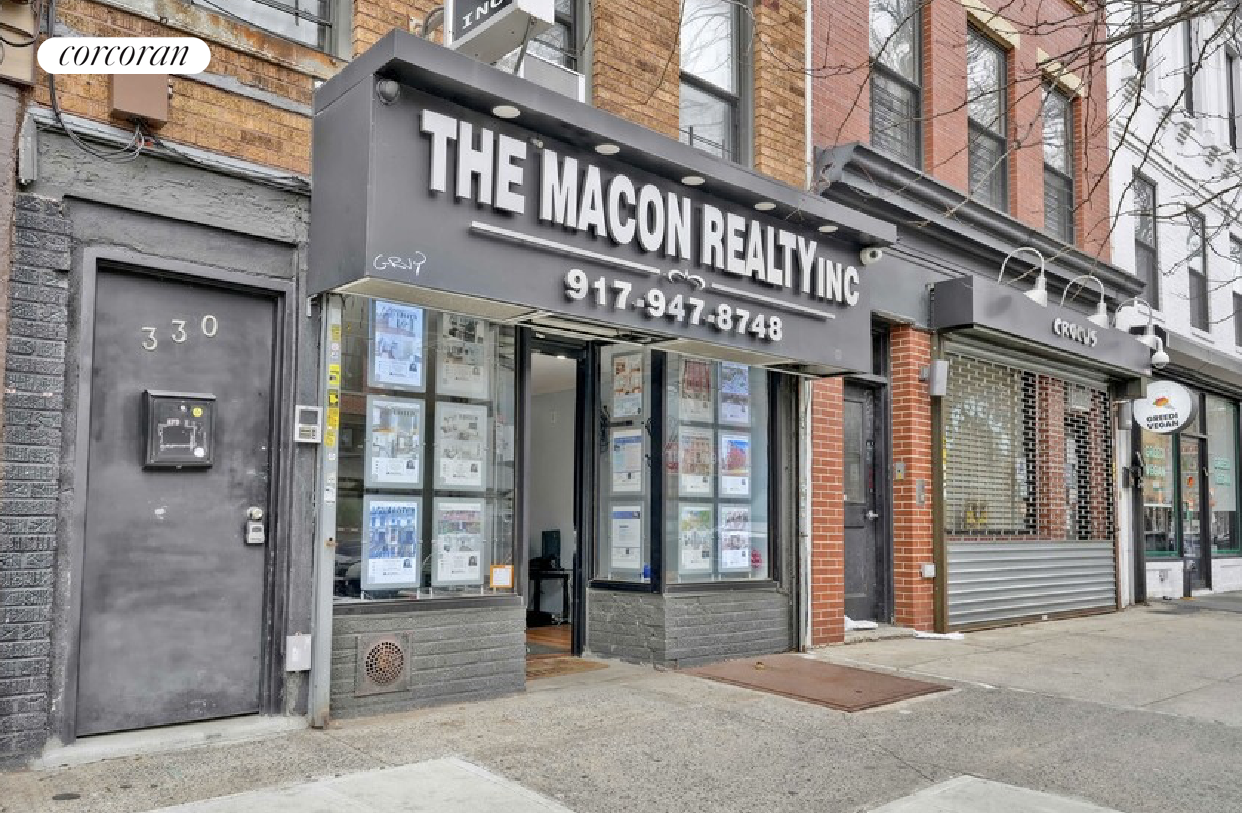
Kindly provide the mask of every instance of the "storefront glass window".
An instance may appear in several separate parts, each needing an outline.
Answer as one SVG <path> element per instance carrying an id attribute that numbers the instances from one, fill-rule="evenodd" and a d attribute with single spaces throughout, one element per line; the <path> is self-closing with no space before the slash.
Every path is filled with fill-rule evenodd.
<path id="1" fill-rule="evenodd" d="M 334 595 L 338 601 L 429 598 L 513 591 L 515 452 L 515 329 L 476 319 L 393 302 L 356 297 L 343 298 L 341 383 L 338 436 L 336 570 Z"/>
<path id="2" fill-rule="evenodd" d="M 1199 437 L 1180 437 L 1180 484 L 1179 503 L 1181 512 L 1182 552 L 1184 557 L 1197 558 L 1201 555 L 1202 508 L 1201 503 L 1201 449 Z"/>
<path id="3" fill-rule="evenodd" d="M 1141 434 L 1142 452 L 1145 474 L 1142 484 L 1145 549 L 1149 557 L 1174 556 L 1178 554 L 1177 545 L 1172 526 L 1174 494 L 1172 439 L 1169 435 L 1158 434 L 1143 430 Z"/>
<path id="4" fill-rule="evenodd" d="M 1237 524 L 1237 411 L 1234 403 L 1209 395 L 1206 399 L 1206 424 L 1208 440 L 1208 486 L 1209 490 L 1212 554 L 1242 555 Z"/>
<path id="5" fill-rule="evenodd" d="M 664 451 L 664 558 L 667 583 L 760 579 L 769 577 L 768 499 L 768 405 L 767 372 L 736 363 L 708 361 L 669 353 L 665 360 Z"/>
<path id="6" fill-rule="evenodd" d="M 603 348 L 601 352 L 601 391 L 603 395 L 603 430 L 607 436 L 601 439 L 602 455 L 598 474 L 599 516 L 596 577 L 605 580 L 644 583 L 651 582 L 650 553 L 650 471 L 651 353 L 637 347 L 618 345 Z"/>

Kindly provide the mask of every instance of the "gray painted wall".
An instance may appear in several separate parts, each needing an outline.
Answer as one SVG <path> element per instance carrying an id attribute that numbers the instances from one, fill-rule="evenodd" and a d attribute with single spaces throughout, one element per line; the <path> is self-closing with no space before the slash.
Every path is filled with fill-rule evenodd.
<path id="1" fill-rule="evenodd" d="M 118 165 L 84 155 L 62 134 L 39 132 L 39 180 L 17 197 L 14 261 L 8 311 L 12 327 L 8 340 L 0 517 L 0 660 L 0 763 L 20 763 L 58 737 L 67 727 L 66 687 L 74 684 L 72 608 L 77 585 L 70 580 L 77 529 L 73 519 L 76 478 L 77 386 L 81 338 L 78 334 L 84 249 L 101 247 L 118 248 L 166 259 L 209 265 L 258 278 L 297 280 L 300 292 L 304 271 L 309 198 L 240 178 L 150 157 Z M 285 544 L 274 563 L 290 588 L 281 595 L 288 618 L 272 656 L 282 660 L 283 634 L 310 631 L 311 546 Z M 283 514 L 284 540 L 312 539 L 314 500 L 292 500 L 293 482 L 314 482 L 314 448 L 284 449 Z M 297 402 L 313 404 L 317 400 L 318 322 L 298 307 L 292 324 L 299 352 L 291 358 L 288 383 Z M 283 708 L 290 713 L 305 712 L 305 673 L 287 673 L 282 690 Z"/>
<path id="2" fill-rule="evenodd" d="M 335 615 L 333 627 L 330 710 L 335 718 L 399 711 L 442 703 L 478 700 L 523 691 L 525 684 L 525 612 L 521 606 L 480 608 L 422 609 L 412 612 L 381 614 Z M 359 636 L 376 633 L 396 633 L 409 636 L 408 667 L 411 671 L 408 690 L 355 697 Z"/>
<path id="3" fill-rule="evenodd" d="M 692 666 L 715 661 L 785 652 L 794 648 L 790 594 L 778 589 L 681 592 L 662 595 L 592 589 L 588 597 L 587 650 L 596 655 L 672 667 Z"/>

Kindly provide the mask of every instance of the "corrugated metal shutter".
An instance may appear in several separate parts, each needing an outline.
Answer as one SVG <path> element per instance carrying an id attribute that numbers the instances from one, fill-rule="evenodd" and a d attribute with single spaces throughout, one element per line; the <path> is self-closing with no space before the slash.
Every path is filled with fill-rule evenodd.
<path id="1" fill-rule="evenodd" d="M 1020 543 L 1013 542 L 948 544 L 949 623 L 952 628 L 1064 612 L 1115 606 L 1116 574 L 1112 541 L 1076 543 L 1064 542 Z"/>
<path id="2" fill-rule="evenodd" d="M 1068 379 L 1010 363 L 949 350 L 949 387 L 941 406 L 944 536 L 947 548 L 948 610 L 950 627 L 999 622 L 1075 610 L 1115 607 L 1115 581 L 1111 402 L 1105 387 Z"/>

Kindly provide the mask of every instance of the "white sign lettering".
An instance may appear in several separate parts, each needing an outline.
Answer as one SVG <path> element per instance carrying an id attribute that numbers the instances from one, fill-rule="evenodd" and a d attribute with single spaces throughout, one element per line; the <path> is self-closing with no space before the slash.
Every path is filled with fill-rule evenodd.
<path id="1" fill-rule="evenodd" d="M 636 244 L 641 251 L 690 263 L 692 240 L 696 241 L 699 267 L 737 278 L 747 278 L 761 285 L 793 290 L 811 299 L 852 307 L 860 301 L 861 276 L 858 269 L 817 255 L 818 242 L 791 231 L 704 203 L 696 208 L 692 199 L 649 183 L 639 186 L 625 173 L 615 173 L 607 180 L 599 167 L 539 146 L 539 157 L 530 164 L 540 172 L 537 184 L 526 183 L 528 143 L 430 110 L 421 111 L 421 131 L 429 138 L 431 167 L 429 187 L 432 192 L 449 194 L 449 177 L 453 177 L 453 196 L 515 214 L 524 214 L 527 194 L 537 192 L 539 220 L 546 224 L 608 240 L 619 246 Z M 1090 345 L 1096 334 L 1090 331 Z"/>

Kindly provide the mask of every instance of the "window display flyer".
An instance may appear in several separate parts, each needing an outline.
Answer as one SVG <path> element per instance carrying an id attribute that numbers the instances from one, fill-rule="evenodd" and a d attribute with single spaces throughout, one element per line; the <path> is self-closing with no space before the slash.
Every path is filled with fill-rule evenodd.
<path id="1" fill-rule="evenodd" d="M 749 434 L 721 432 L 719 452 L 720 497 L 746 497 L 750 495 L 751 464 L 751 440 Z"/>
<path id="2" fill-rule="evenodd" d="M 419 501 L 415 498 L 365 496 L 363 506 L 364 536 L 363 540 L 361 586 L 362 590 L 386 590 L 402 588 L 418 588 L 421 580 L 421 565 L 419 557 Z"/>
<path id="3" fill-rule="evenodd" d="M 613 392 L 612 419 L 619 419 L 635 417 L 641 415 L 643 396 L 643 357 L 641 353 L 631 353 L 612 357 L 612 382 Z"/>
<path id="4" fill-rule="evenodd" d="M 720 571 L 749 571 L 751 567 L 751 533 L 750 510 L 749 506 L 721 506 L 720 543 Z"/>
<path id="5" fill-rule="evenodd" d="M 712 492 L 713 462 L 713 430 L 709 428 L 688 426 L 680 426 L 679 431 L 679 459 L 678 463 L 679 481 L 679 495 L 684 496 L 710 496 Z"/>
<path id="6" fill-rule="evenodd" d="M 709 422 L 713 420 L 713 399 L 711 375 L 712 362 L 686 358 L 681 358 L 679 418 L 683 421 L 698 421 Z"/>
<path id="7" fill-rule="evenodd" d="M 727 362 L 722 362 L 720 366 L 720 407 L 719 422 L 737 425 L 749 425 L 751 421 L 749 384 L 750 368 L 745 365 Z"/>
<path id="8" fill-rule="evenodd" d="M 437 394 L 482 399 L 488 398 L 488 328 L 483 320 L 446 313 L 441 315 L 437 361 Z"/>
<path id="9" fill-rule="evenodd" d="M 364 483 L 366 487 L 388 486 L 419 488 L 422 482 L 423 439 L 423 405 L 421 401 L 368 396 L 366 409 L 367 419 L 367 438 Z"/>
<path id="10" fill-rule="evenodd" d="M 612 490 L 617 493 L 642 493 L 643 452 L 642 433 L 641 429 L 619 429 L 613 431 L 611 440 L 612 474 Z"/>
<path id="11" fill-rule="evenodd" d="M 457 585 L 479 585 L 483 583 L 485 543 L 485 502 L 476 500 L 436 499 L 434 505 L 434 564 L 432 572 L 432 586 Z"/>
<path id="12" fill-rule="evenodd" d="M 424 312 L 421 308 L 380 300 L 373 302 L 372 333 L 373 354 L 370 369 L 370 383 L 375 386 L 422 391 L 424 387 Z"/>
<path id="13" fill-rule="evenodd" d="M 611 512 L 611 565 L 612 569 L 637 570 L 641 568 L 642 549 L 641 505 L 614 505 Z"/>
<path id="14" fill-rule="evenodd" d="M 712 552 L 714 531 L 713 510 L 711 506 L 681 504 L 679 510 L 678 533 L 680 555 L 679 560 L 679 573 L 712 572 Z"/>
<path id="15" fill-rule="evenodd" d="M 436 451 L 437 457 L 436 486 L 449 489 L 482 490 L 486 485 L 485 434 L 487 423 L 487 407 L 480 405 L 466 405 L 439 402 L 436 406 Z"/>

